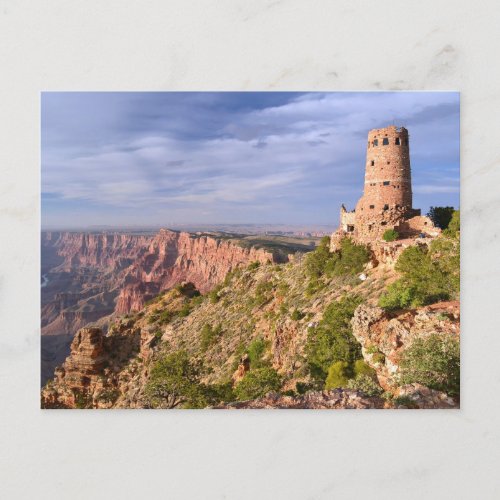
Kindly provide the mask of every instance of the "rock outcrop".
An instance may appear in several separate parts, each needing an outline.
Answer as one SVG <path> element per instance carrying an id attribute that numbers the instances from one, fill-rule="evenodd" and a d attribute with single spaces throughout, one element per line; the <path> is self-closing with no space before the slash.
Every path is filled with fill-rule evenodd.
<path id="1" fill-rule="evenodd" d="M 456 301 L 439 303 L 415 309 L 392 313 L 385 312 L 383 309 L 365 304 L 358 306 L 351 323 L 353 334 L 362 347 L 362 353 L 365 360 L 375 371 L 380 385 L 385 389 L 392 392 L 396 391 L 396 396 L 407 396 L 414 400 L 419 408 L 444 408 L 456 405 L 446 394 L 431 390 L 423 386 L 407 386 L 399 387 L 400 365 L 401 355 L 412 343 L 415 339 L 427 337 L 434 334 L 458 338 L 460 333 L 460 316 L 459 303 Z"/>
<path id="2" fill-rule="evenodd" d="M 435 334 L 459 337 L 459 302 L 445 302 L 415 309 L 388 313 L 374 305 L 385 284 L 384 278 L 375 269 L 367 271 L 367 280 L 352 279 L 346 283 L 333 276 L 312 298 L 307 295 L 308 282 L 304 277 L 304 263 L 295 262 L 279 266 L 272 264 L 250 266 L 232 274 L 221 286 L 216 296 L 199 296 L 192 284 L 186 283 L 158 296 L 140 311 L 129 316 L 112 318 L 107 330 L 86 327 L 79 331 L 72 343 L 70 355 L 56 372 L 56 377 L 42 390 L 42 405 L 47 408 L 147 408 L 156 407 L 150 396 L 151 377 L 160 360 L 173 353 L 184 351 L 198 371 L 195 379 L 207 390 L 205 406 L 221 408 L 305 408 L 315 409 L 374 408 L 457 408 L 459 403 L 444 393 L 416 383 L 403 385 L 399 379 L 401 354 L 415 339 Z M 379 384 L 385 391 L 361 384 L 330 391 L 320 391 L 321 385 L 311 378 L 308 369 L 307 341 L 324 316 L 328 306 L 347 294 L 355 294 L 366 299 L 355 311 L 351 329 L 361 345 L 363 358 L 375 371 Z M 235 387 L 249 374 L 263 366 L 275 370 L 281 382 L 280 394 L 272 393 L 251 401 L 236 401 Z"/>
<path id="3" fill-rule="evenodd" d="M 186 281 L 192 282 L 201 292 L 206 292 L 221 282 L 231 270 L 255 261 L 262 263 L 279 261 L 284 258 L 263 249 L 242 247 L 229 240 L 220 239 L 206 235 L 193 235 L 183 232 L 161 230 L 156 234 L 52 232 L 42 232 L 42 266 L 47 280 L 42 289 L 42 335 L 61 336 L 61 342 L 47 342 L 43 355 L 42 384 L 51 377 L 55 365 L 53 360 L 60 361 L 61 356 L 51 351 L 51 345 L 63 346 L 67 350 L 67 337 L 75 334 L 78 329 L 111 315 L 121 315 L 142 309 L 146 301 L 181 282 Z"/>
<path id="4" fill-rule="evenodd" d="M 78 331 L 71 344 L 70 354 L 61 366 L 55 369 L 55 379 L 44 387 L 41 398 L 43 408 L 107 408 L 114 404 L 120 393 L 119 389 L 123 375 L 122 370 L 139 351 L 140 347 L 141 332 L 137 329 L 131 328 L 132 324 L 121 323 L 106 336 L 100 328 L 84 328 Z"/>
<path id="5" fill-rule="evenodd" d="M 194 237 L 187 233 L 178 233 L 170 231 L 161 230 L 150 243 L 146 251 L 126 270 L 125 283 L 117 299 L 116 312 L 121 314 L 140 309 L 144 306 L 144 298 L 156 295 L 159 291 L 170 288 L 183 281 L 192 282 L 201 293 L 205 293 L 223 280 L 229 271 L 241 265 L 246 265 L 251 262 L 257 261 L 261 263 L 274 262 L 275 258 L 272 253 L 261 249 L 241 247 L 229 241 L 215 239 L 207 236 Z"/>
<path id="6" fill-rule="evenodd" d="M 346 389 L 337 389 L 328 391 L 313 391 L 301 396 L 288 396 L 275 393 L 270 393 L 260 399 L 232 403 L 218 407 L 226 409 L 379 409 L 384 408 L 385 403 L 383 399 L 378 397 L 369 397 L 358 391 Z"/>
<path id="7" fill-rule="evenodd" d="M 244 248 L 228 240 L 224 240 L 204 235 L 194 235 L 162 229 L 155 235 L 150 236 L 130 234 L 51 232 L 42 233 L 42 260 L 48 260 L 53 263 L 58 262 L 54 254 L 61 260 L 52 272 L 73 273 L 82 269 L 98 270 L 104 283 L 104 289 L 116 288 L 120 290 L 116 303 L 116 312 L 122 314 L 142 308 L 145 301 L 161 291 L 183 281 L 190 281 L 203 293 L 209 290 L 222 281 L 228 272 L 237 267 L 255 261 L 262 263 L 275 262 L 277 257 L 268 251 L 252 247 Z M 64 283 L 65 289 L 74 287 L 86 281 L 84 275 L 78 272 L 74 283 Z M 97 277 L 93 274 L 94 282 Z"/>
<path id="8" fill-rule="evenodd" d="M 443 392 L 431 389 L 418 383 L 403 385 L 397 389 L 395 393 L 396 399 L 396 408 L 405 408 L 412 409 L 416 408 L 421 409 L 453 409 L 458 408 L 457 402 Z M 406 404 L 397 401 L 404 400 L 406 400 Z"/>

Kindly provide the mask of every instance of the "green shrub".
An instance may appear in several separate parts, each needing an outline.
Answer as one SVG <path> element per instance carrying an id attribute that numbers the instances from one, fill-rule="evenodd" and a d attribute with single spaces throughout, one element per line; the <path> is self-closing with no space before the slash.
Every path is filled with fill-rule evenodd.
<path id="1" fill-rule="evenodd" d="M 329 252 L 329 239 L 327 236 L 314 251 L 307 254 L 305 261 L 305 270 L 312 283 L 314 283 L 308 293 L 310 294 L 314 293 L 315 284 L 320 277 L 324 275 L 331 277 L 336 276 L 354 275 L 362 271 L 365 264 L 369 261 L 370 253 L 367 247 L 361 244 L 356 244 L 349 238 L 345 238 L 341 241 L 340 248 L 337 252 Z"/>
<path id="2" fill-rule="evenodd" d="M 339 361 L 334 363 L 329 367 L 328 372 L 325 383 L 325 390 L 329 390 L 339 388 L 346 387 L 349 379 L 352 377 L 352 371 L 350 366 L 348 362 L 343 361 Z"/>
<path id="3" fill-rule="evenodd" d="M 278 286 L 277 290 L 277 294 L 282 297 L 285 297 L 287 294 L 290 288 L 290 285 L 284 281 L 281 281 Z"/>
<path id="4" fill-rule="evenodd" d="M 226 383 L 213 384 L 206 387 L 205 392 L 206 397 L 207 401 L 210 405 L 217 405 L 217 404 L 230 402 L 235 400 L 236 398 L 232 385 L 232 382 L 224 382 Z"/>
<path id="5" fill-rule="evenodd" d="M 185 303 L 182 307 L 177 313 L 177 316 L 181 317 L 185 317 L 189 315 L 191 312 L 191 306 L 189 303 Z"/>
<path id="6" fill-rule="evenodd" d="M 321 241 L 317 248 L 313 251 L 307 254 L 305 258 L 305 266 L 306 274 L 311 278 L 318 278 L 323 275 L 325 271 L 325 267 L 328 261 L 332 256 L 329 250 L 329 237 L 324 237 Z"/>
<path id="7" fill-rule="evenodd" d="M 200 333 L 200 348 L 202 352 L 205 352 L 216 343 L 222 332 L 222 328 L 220 324 L 215 326 L 213 329 L 210 324 L 205 324 L 202 329 Z"/>
<path id="8" fill-rule="evenodd" d="M 425 338 L 418 338 L 403 352 L 400 364 L 402 384 L 419 383 L 433 389 L 445 392 L 452 396 L 458 395 L 460 391 L 460 348 L 459 341 L 454 339 L 447 335 L 433 334 Z"/>
<path id="9" fill-rule="evenodd" d="M 361 347 L 353 335 L 350 322 L 357 306 L 362 302 L 358 296 L 344 296 L 340 301 L 332 302 L 325 310 L 323 318 L 316 328 L 310 328 L 305 347 L 308 367 L 313 379 L 321 382 L 325 381 L 329 367 L 337 361 L 346 361 L 351 367 L 356 360 L 361 358 Z"/>
<path id="10" fill-rule="evenodd" d="M 399 234 L 396 230 L 392 229 L 388 229 L 383 233 L 383 237 L 384 241 L 389 242 L 391 242 L 396 240 L 399 238 Z"/>
<path id="11" fill-rule="evenodd" d="M 460 288 L 460 251 L 458 239 L 442 237 L 433 241 L 430 246 L 413 246 L 404 250 L 396 263 L 395 269 L 401 274 L 401 278 L 387 288 L 386 292 L 382 294 L 379 300 L 379 305 L 387 309 L 393 309 L 422 306 L 458 296 Z"/>
<path id="12" fill-rule="evenodd" d="M 203 303 L 204 297 L 201 295 L 197 295 L 199 296 L 196 296 L 191 299 L 191 303 L 192 307 L 197 307 Z"/>
<path id="13" fill-rule="evenodd" d="M 268 364 L 264 359 L 265 352 L 269 347 L 269 342 L 261 338 L 256 338 L 251 342 L 246 350 L 248 356 L 250 361 L 250 365 L 251 369 L 261 368 Z"/>
<path id="14" fill-rule="evenodd" d="M 380 396 L 384 392 L 380 385 L 376 382 L 372 376 L 365 374 L 360 374 L 354 378 L 349 380 L 347 384 L 347 388 L 357 390 L 362 392 L 370 397 L 375 396 Z"/>
<path id="15" fill-rule="evenodd" d="M 92 407 L 92 397 L 88 394 L 86 392 L 82 392 L 76 391 L 78 392 L 74 392 L 74 396 L 75 406 L 78 409 L 88 409 Z"/>
<path id="16" fill-rule="evenodd" d="M 311 383 L 301 382 L 297 382 L 296 385 L 296 390 L 299 395 L 305 394 L 306 392 L 316 389 L 315 384 Z"/>
<path id="17" fill-rule="evenodd" d="M 218 302 L 220 298 L 219 293 L 222 289 L 222 285 L 218 285 L 212 289 L 208 294 L 209 299 L 211 304 L 214 304 Z"/>
<path id="18" fill-rule="evenodd" d="M 444 236 L 447 237 L 455 238 L 459 237 L 460 231 L 460 210 L 457 210 L 453 212 L 451 219 L 447 227 L 443 233 Z"/>
<path id="19" fill-rule="evenodd" d="M 411 306 L 412 303 L 415 298 L 415 291 L 407 285 L 402 280 L 398 280 L 387 287 L 386 291 L 380 296 L 379 302 L 379 306 L 387 310 L 403 309 Z"/>
<path id="20" fill-rule="evenodd" d="M 354 275 L 360 273 L 370 258 L 370 252 L 366 246 L 361 244 L 356 244 L 349 238 L 345 238 L 341 241 L 340 258 L 334 269 L 333 275 Z"/>
<path id="21" fill-rule="evenodd" d="M 118 390 L 116 389 L 104 389 L 99 395 L 99 400 L 104 402 L 107 403 L 114 403 L 118 398 L 120 394 Z"/>
<path id="22" fill-rule="evenodd" d="M 168 324 L 171 320 L 173 317 L 173 313 L 168 310 L 164 310 L 159 313 L 157 317 L 157 321 L 161 324 Z"/>
<path id="23" fill-rule="evenodd" d="M 298 309 L 294 309 L 294 310 L 291 315 L 291 319 L 294 321 L 298 321 L 304 318 L 305 315 L 300 311 Z"/>
<path id="24" fill-rule="evenodd" d="M 247 270 L 251 271 L 256 269 L 260 267 L 260 262 L 258 261 L 253 261 L 255 262 L 251 262 L 247 267 Z"/>
<path id="25" fill-rule="evenodd" d="M 262 367 L 264 368 L 251 369 L 238 384 L 235 389 L 236 396 L 240 400 L 246 400 L 259 398 L 271 391 L 278 391 L 281 386 L 281 378 L 275 370 L 269 367 Z"/>
<path id="26" fill-rule="evenodd" d="M 435 207 L 431 206 L 429 211 L 426 215 L 433 221 L 434 225 L 444 230 L 448 228 L 453 216 L 455 211 L 453 207 Z"/>
<path id="27" fill-rule="evenodd" d="M 262 281 L 258 284 L 256 288 L 255 295 L 252 301 L 252 305 L 255 307 L 260 307 L 264 305 L 269 302 L 272 298 L 271 292 L 273 289 L 273 283 L 267 279 L 266 281 Z"/>
<path id="28" fill-rule="evenodd" d="M 305 292 L 306 297 L 311 297 L 315 294 L 322 289 L 326 287 L 326 283 L 320 281 L 316 278 L 311 278 L 309 281 L 307 286 Z"/>
<path id="29" fill-rule="evenodd" d="M 149 405 L 154 408 L 175 408 L 179 406 L 190 408 L 198 408 L 206 405 L 205 387 L 198 382 L 199 374 L 199 370 L 198 366 L 192 363 L 185 351 L 176 351 L 160 359 L 153 365 L 150 376 L 145 388 L 145 394 Z"/>
<path id="30" fill-rule="evenodd" d="M 354 375 L 357 376 L 365 375 L 374 378 L 376 378 L 376 374 L 375 370 L 368 365 L 363 359 L 360 359 L 355 361 L 354 366 Z"/>
<path id="31" fill-rule="evenodd" d="M 418 409 L 418 405 L 417 404 L 413 399 L 408 396 L 401 396 L 394 398 L 393 403 L 395 407 L 401 406 L 405 406 L 409 409 Z"/>

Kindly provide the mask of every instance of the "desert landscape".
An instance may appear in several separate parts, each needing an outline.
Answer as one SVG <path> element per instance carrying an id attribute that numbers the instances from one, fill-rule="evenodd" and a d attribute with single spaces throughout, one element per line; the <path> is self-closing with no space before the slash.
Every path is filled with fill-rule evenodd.
<path id="1" fill-rule="evenodd" d="M 328 199 L 315 202 L 315 193 L 297 209 L 317 214 L 314 223 L 236 222 L 201 222 L 120 226 L 112 218 L 87 230 L 62 225 L 41 231 L 41 406 L 52 409 L 103 409 L 120 408 L 153 409 L 207 408 L 216 409 L 452 409 L 460 406 L 460 213 L 458 207 L 439 205 L 437 193 L 455 193 L 454 188 L 429 186 L 424 187 L 432 203 L 424 213 L 414 203 L 414 177 L 426 178 L 411 165 L 409 128 L 389 125 L 364 131 L 364 138 L 355 137 L 354 144 L 365 153 L 364 165 L 357 168 L 352 192 L 342 189 L 335 204 Z M 248 194 L 233 199 L 234 184 L 225 198 L 236 214 Z M 287 203 L 289 192 L 276 192 L 267 202 Z M 337 220 L 315 209 L 318 202 L 339 214 Z M 209 207 L 215 203 L 203 188 L 199 199 Z M 271 178 L 260 183 L 275 188 L 275 173 Z M 248 219 L 246 205 L 239 216 Z M 176 168 L 184 164 L 180 161 L 168 163 Z"/>

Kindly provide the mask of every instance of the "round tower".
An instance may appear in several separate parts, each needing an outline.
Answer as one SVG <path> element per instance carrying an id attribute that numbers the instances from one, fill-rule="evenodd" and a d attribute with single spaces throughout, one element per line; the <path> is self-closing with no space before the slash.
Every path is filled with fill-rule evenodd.
<path id="1" fill-rule="evenodd" d="M 411 171 L 410 162 L 408 129 L 402 127 L 391 126 L 384 128 L 371 130 L 368 134 L 364 190 L 363 195 L 357 203 L 355 213 L 356 223 L 355 232 L 360 240 L 370 240 L 379 236 L 381 232 L 395 225 L 402 219 L 415 215 L 412 205 Z"/>
<path id="2" fill-rule="evenodd" d="M 368 135 L 368 140 L 365 171 L 364 193 L 358 204 L 358 208 L 377 211 L 392 208 L 412 209 L 412 193 L 408 130 L 402 127 L 391 126 L 386 128 L 371 130 Z"/>

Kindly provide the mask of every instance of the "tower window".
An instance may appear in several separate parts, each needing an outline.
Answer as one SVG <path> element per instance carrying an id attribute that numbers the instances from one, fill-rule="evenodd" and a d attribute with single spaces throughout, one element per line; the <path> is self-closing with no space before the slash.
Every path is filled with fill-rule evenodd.
<path id="1" fill-rule="evenodd" d="M 398 136 L 395 140 L 395 144 L 398 145 L 400 145 L 400 139 Z"/>
<path id="2" fill-rule="evenodd" d="M 390 185 L 390 181 L 384 181 L 383 184 L 385 186 Z"/>
<path id="3" fill-rule="evenodd" d="M 375 161 L 373 159 L 371 162 L 371 166 L 374 166 L 375 165 Z"/>
<path id="4" fill-rule="evenodd" d="M 375 208 L 374 205 L 370 205 L 369 207 L 370 209 L 374 209 Z"/>
<path id="5" fill-rule="evenodd" d="M 387 138 L 383 138 L 383 140 L 382 144 L 384 145 L 388 145 L 389 143 L 389 139 Z"/>
<path id="6" fill-rule="evenodd" d="M 373 140 L 373 146 L 378 146 L 378 139 L 374 139 L 376 140 Z"/>
<path id="7" fill-rule="evenodd" d="M 408 138 L 405 138 L 405 145 L 408 146 Z"/>
<path id="8" fill-rule="evenodd" d="M 390 209 L 389 208 L 389 205 L 387 204 L 385 204 L 383 209 L 386 210 Z"/>

